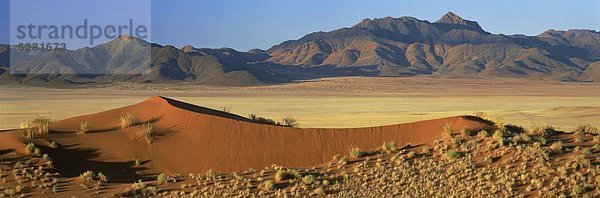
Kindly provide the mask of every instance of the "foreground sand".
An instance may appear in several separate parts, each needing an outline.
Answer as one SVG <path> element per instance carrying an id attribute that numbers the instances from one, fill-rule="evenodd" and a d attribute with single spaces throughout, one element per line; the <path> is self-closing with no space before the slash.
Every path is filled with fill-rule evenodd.
<path id="1" fill-rule="evenodd" d="M 509 125 L 496 125 L 486 117 L 462 116 L 377 127 L 335 129 L 297 128 L 260 124 L 243 117 L 162 97 L 152 97 L 140 103 L 103 112 L 61 120 L 48 125 L 49 132 L 37 132 L 40 127 L 31 128 L 35 135 L 33 139 L 27 139 L 27 129 L 1 131 L 0 139 L 0 196 L 62 197 L 67 196 L 126 196 L 143 197 L 160 195 L 165 197 L 254 196 L 307 196 L 330 195 L 338 197 L 377 196 L 479 196 L 488 197 L 530 195 L 544 197 L 567 196 L 599 197 L 600 171 L 598 164 L 600 149 L 600 131 L 590 126 L 583 127 L 573 133 L 566 133 L 547 126 L 525 129 Z M 121 127 L 121 115 L 132 114 L 135 121 Z M 144 126 L 152 126 L 153 135 L 149 136 Z M 87 123 L 85 129 L 81 129 L 81 123 Z"/>
<path id="2" fill-rule="evenodd" d="M 569 131 L 578 125 L 587 123 L 600 126 L 600 83 L 551 82 L 511 79 L 466 79 L 444 78 L 372 78 L 350 77 L 325 79 L 309 82 L 281 85 L 254 87 L 221 87 L 122 84 L 99 88 L 71 89 L 60 89 L 0 87 L 0 129 L 17 128 L 20 123 L 35 115 L 43 115 L 56 119 L 60 119 L 112 109 L 141 101 L 150 96 L 163 95 L 188 102 L 218 109 L 226 107 L 233 113 L 244 115 L 255 113 L 262 116 L 278 119 L 284 116 L 291 115 L 298 119 L 302 127 L 335 127 L 333 128 L 375 126 L 439 118 L 463 114 L 470 114 L 477 110 L 500 115 L 508 122 L 524 126 L 540 123 L 551 124 Z"/>

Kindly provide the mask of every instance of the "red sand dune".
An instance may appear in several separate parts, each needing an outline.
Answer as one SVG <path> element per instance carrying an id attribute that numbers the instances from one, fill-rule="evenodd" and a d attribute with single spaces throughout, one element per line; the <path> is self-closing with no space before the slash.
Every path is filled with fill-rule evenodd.
<path id="1" fill-rule="evenodd" d="M 328 161 L 336 154 L 347 155 L 348 148 L 354 146 L 364 149 L 370 149 L 378 146 L 385 142 L 395 141 L 398 146 L 423 144 L 428 143 L 440 135 L 445 125 L 449 124 L 458 129 L 465 127 L 472 129 L 488 127 L 483 121 L 467 116 L 454 117 L 410 123 L 375 127 L 340 129 L 294 128 L 251 123 L 247 118 L 193 105 L 162 97 L 152 97 L 142 102 L 134 105 L 94 114 L 76 117 L 55 122 L 50 129 L 55 132 L 48 139 L 53 140 L 71 151 L 70 155 L 50 156 L 71 160 L 77 157 L 88 158 L 79 162 L 91 169 L 108 164 L 118 168 L 124 163 L 139 159 L 145 162 L 144 166 L 153 171 L 168 172 L 202 172 L 212 168 L 219 171 L 241 171 L 251 168 L 260 169 L 275 164 L 290 167 L 308 167 Z M 140 121 L 152 120 L 154 128 L 161 134 L 153 144 L 147 144 L 135 138 L 135 134 L 142 126 L 136 126 L 123 129 L 119 128 L 119 116 L 125 113 L 135 114 Z M 86 135 L 80 136 L 73 134 L 81 122 L 88 122 L 91 129 Z M 63 169 L 77 169 L 81 164 L 63 163 Z"/>

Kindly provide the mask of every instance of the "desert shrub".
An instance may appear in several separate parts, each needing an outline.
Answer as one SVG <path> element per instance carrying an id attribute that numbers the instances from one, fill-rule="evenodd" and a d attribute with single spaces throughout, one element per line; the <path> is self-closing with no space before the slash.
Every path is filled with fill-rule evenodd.
<path id="1" fill-rule="evenodd" d="M 475 111 L 473 115 L 480 118 L 491 122 L 499 128 L 497 129 L 504 131 L 504 123 L 505 123 L 503 118 L 501 116 L 493 114 L 491 114 L 479 111 Z"/>
<path id="2" fill-rule="evenodd" d="M 142 140 L 149 144 L 153 143 L 155 139 L 158 134 L 159 133 L 155 130 L 154 129 L 151 123 L 146 123 L 144 124 L 143 124 L 141 129 L 142 130 L 138 131 L 137 137 Z"/>
<path id="3" fill-rule="evenodd" d="M 320 187 L 316 188 L 313 192 L 314 195 L 318 195 L 321 196 L 326 195 L 326 192 L 324 188 L 323 187 Z"/>
<path id="4" fill-rule="evenodd" d="M 535 142 L 538 142 L 542 145 L 546 145 L 548 143 L 547 139 L 541 136 L 536 136 L 538 137 L 534 137 Z"/>
<path id="5" fill-rule="evenodd" d="M 258 116 L 256 114 L 252 113 L 253 114 L 249 114 L 248 118 L 254 122 L 260 124 L 278 125 L 280 124 L 271 119 Z"/>
<path id="6" fill-rule="evenodd" d="M 454 129 L 452 125 L 451 124 L 447 124 L 443 127 L 443 131 L 444 137 L 448 138 L 452 138 L 453 137 Z"/>
<path id="7" fill-rule="evenodd" d="M 31 155 L 34 154 L 35 150 L 38 149 L 35 145 L 36 144 L 30 143 L 28 143 L 25 147 L 25 151 L 26 153 Z"/>
<path id="8" fill-rule="evenodd" d="M 38 116 L 34 118 L 21 123 L 20 128 L 23 129 L 23 136 L 27 138 L 28 139 L 33 139 L 36 135 L 45 134 L 49 133 L 49 127 L 53 122 L 52 120 L 46 117 L 40 116 Z"/>
<path id="9" fill-rule="evenodd" d="M 536 123 L 532 125 L 527 131 L 529 135 L 538 135 L 546 137 L 550 135 L 552 135 L 556 133 L 557 131 L 553 126 L 549 125 L 545 125 L 537 123 Z"/>
<path id="10" fill-rule="evenodd" d="M 216 171 L 213 169 L 209 169 L 205 172 L 205 176 L 209 178 L 213 178 L 214 179 L 217 175 Z"/>
<path id="11" fill-rule="evenodd" d="M 447 158 L 452 159 L 456 159 L 460 157 L 462 155 L 458 152 L 454 151 L 448 151 L 445 155 Z"/>
<path id="12" fill-rule="evenodd" d="M 592 152 L 590 148 L 585 148 L 580 151 L 584 154 L 589 154 L 587 155 L 592 154 Z"/>
<path id="13" fill-rule="evenodd" d="M 167 179 L 166 175 L 163 173 L 159 173 L 161 174 L 157 175 L 157 179 L 156 180 L 159 186 L 160 185 L 166 183 Z"/>
<path id="14" fill-rule="evenodd" d="M 596 128 L 589 124 L 584 124 L 586 125 L 579 125 L 574 131 L 575 133 L 580 134 L 588 133 L 591 134 L 598 134 L 599 132 L 598 128 Z"/>
<path id="15" fill-rule="evenodd" d="M 37 128 L 38 134 L 45 134 L 49 132 L 49 125 L 50 125 L 54 122 L 49 118 L 41 116 L 39 116 L 30 121 L 33 126 L 33 127 Z"/>
<path id="16" fill-rule="evenodd" d="M 531 137 L 529 135 L 525 134 L 517 134 L 512 137 L 512 141 L 516 144 L 517 143 L 527 143 L 531 141 Z"/>
<path id="17" fill-rule="evenodd" d="M 140 180 L 137 181 L 139 182 L 134 182 L 134 184 L 132 184 L 132 189 L 122 194 L 126 197 L 152 197 L 157 196 L 160 190 L 157 188 L 146 184 Z"/>
<path id="18" fill-rule="evenodd" d="M 500 130 L 496 130 L 493 135 L 492 137 L 501 145 L 504 145 L 504 133 Z"/>
<path id="19" fill-rule="evenodd" d="M 491 164 L 493 163 L 493 157 L 491 156 L 486 156 L 484 160 L 486 163 Z"/>
<path id="20" fill-rule="evenodd" d="M 490 135 L 489 134 L 488 132 L 484 130 L 480 130 L 477 134 L 477 137 L 484 139 L 482 138 L 486 138 Z"/>
<path id="21" fill-rule="evenodd" d="M 313 183 L 313 181 L 314 183 L 316 179 L 314 175 L 310 174 L 307 175 L 302 178 L 303 183 L 309 185 Z"/>
<path id="22" fill-rule="evenodd" d="M 349 153 L 350 157 L 355 158 L 359 158 L 365 156 L 367 153 L 366 152 L 361 150 L 360 148 L 356 147 L 352 147 L 349 149 Z"/>
<path id="23" fill-rule="evenodd" d="M 346 156 L 344 156 L 340 158 L 338 162 L 341 166 L 342 164 L 342 166 L 347 164 L 348 162 L 348 157 Z"/>
<path id="24" fill-rule="evenodd" d="M 412 151 L 410 152 L 405 156 L 409 159 L 414 158 L 416 155 L 416 153 Z"/>
<path id="25" fill-rule="evenodd" d="M 479 111 L 477 110 L 473 112 L 473 116 L 483 119 L 485 118 L 486 114 L 485 112 Z"/>
<path id="26" fill-rule="evenodd" d="M 262 186 L 263 188 L 263 190 L 268 191 L 276 190 L 275 189 L 275 182 L 272 180 L 268 180 L 264 181 Z"/>
<path id="27" fill-rule="evenodd" d="M 102 173 L 95 174 L 95 173 L 91 171 L 87 171 L 82 174 L 78 177 L 81 179 L 81 186 L 85 187 L 86 188 L 92 188 L 98 189 L 108 182 L 108 177 L 107 177 Z"/>
<path id="28" fill-rule="evenodd" d="M 460 133 L 464 136 L 471 136 L 473 131 L 471 129 L 465 128 L 461 128 Z"/>
<path id="29" fill-rule="evenodd" d="M 503 127 L 506 129 L 501 131 L 506 132 L 514 134 L 518 134 L 525 133 L 526 131 L 523 127 L 515 125 L 509 124 L 508 124 Z"/>
<path id="30" fill-rule="evenodd" d="M 57 148 L 58 146 L 56 142 L 55 141 L 51 141 L 49 145 L 50 148 Z"/>
<path id="31" fill-rule="evenodd" d="M 431 149 L 429 147 L 425 146 L 422 148 L 422 150 L 421 154 L 426 155 L 431 155 Z"/>
<path id="32" fill-rule="evenodd" d="M 274 178 L 275 182 L 280 182 L 284 180 L 293 179 L 295 175 L 285 170 L 278 170 L 276 173 Z"/>
<path id="33" fill-rule="evenodd" d="M 35 148 L 33 154 L 35 156 L 39 156 L 37 157 L 42 156 L 41 150 L 39 148 Z"/>
<path id="34" fill-rule="evenodd" d="M 561 141 L 557 141 L 553 143 L 552 143 L 549 148 L 552 152 L 557 153 L 561 153 L 563 149 L 563 143 Z"/>
<path id="35" fill-rule="evenodd" d="M 397 151 L 397 147 L 395 143 L 396 142 L 387 142 L 389 143 L 384 142 L 381 147 L 381 150 L 389 154 L 390 153 L 395 152 Z"/>
<path id="36" fill-rule="evenodd" d="M 76 133 L 77 135 L 81 135 L 86 134 L 89 130 L 89 126 L 88 122 L 81 122 L 79 125 L 79 127 Z"/>
<path id="37" fill-rule="evenodd" d="M 285 117 L 283 117 L 282 122 L 283 125 L 289 127 L 295 127 L 299 126 L 299 124 L 295 118 L 293 116 L 289 115 Z"/>
<path id="38" fill-rule="evenodd" d="M 132 126 L 137 125 L 139 121 L 138 120 L 134 114 L 128 113 L 124 113 L 123 115 L 122 113 L 119 119 L 121 128 L 123 129 Z"/>

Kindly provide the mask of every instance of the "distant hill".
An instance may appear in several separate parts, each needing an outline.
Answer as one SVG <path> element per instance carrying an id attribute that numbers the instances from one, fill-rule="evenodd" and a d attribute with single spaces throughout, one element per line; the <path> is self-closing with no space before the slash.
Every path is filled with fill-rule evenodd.
<path id="1" fill-rule="evenodd" d="M 34 57 L 18 61 L 18 64 L 12 67 L 15 77 L 11 78 L 7 77 L 8 73 L 0 74 L 0 81 L 7 83 L 15 80 L 22 84 L 43 85 L 96 84 L 108 83 L 120 81 L 146 83 L 186 83 L 224 85 L 255 85 L 278 82 L 275 76 L 271 76 L 268 72 L 244 67 L 245 62 L 264 60 L 266 55 L 256 55 L 243 53 L 228 49 L 211 49 L 191 50 L 185 49 L 181 50 L 172 46 L 162 46 L 149 43 L 143 40 L 127 36 L 122 36 L 110 42 L 90 48 L 85 48 L 73 51 L 67 50 L 53 50 Z"/>
<path id="2" fill-rule="evenodd" d="M 75 50 L 55 50 L 35 56 L 15 56 L 13 72 L 27 74 L 11 75 L 8 71 L 9 59 L 8 46 L 0 45 L 0 83 L 16 83 L 38 85 L 101 84 L 121 81 L 147 83 L 183 83 L 239 86 L 289 82 L 322 77 L 351 76 L 403 76 L 428 75 L 530 78 L 566 81 L 600 81 L 600 33 L 592 30 L 573 30 L 563 31 L 549 30 L 536 36 L 492 34 L 484 30 L 477 22 L 464 19 L 450 11 L 434 23 L 412 17 L 365 19 L 352 27 L 339 29 L 328 32 L 315 32 L 296 40 L 286 41 L 267 50 L 253 49 L 245 53 L 228 48 L 215 49 L 197 48 L 188 45 L 181 48 L 152 44 L 134 37 L 122 36 L 110 42 L 90 48 Z M 147 75 L 122 75 L 129 73 L 138 73 L 149 64 L 151 69 Z M 145 54 L 148 46 L 151 46 L 151 57 Z"/>
<path id="3" fill-rule="evenodd" d="M 286 41 L 269 49 L 270 61 L 282 64 L 314 67 L 315 66 L 329 65 L 340 67 L 376 66 L 375 71 L 380 76 L 395 76 L 440 74 L 464 76 L 537 77 L 561 80 L 578 80 L 589 65 L 600 60 L 600 33 L 590 30 L 548 31 L 536 36 L 492 34 L 483 30 L 477 22 L 466 20 L 450 12 L 434 23 L 410 17 L 366 19 L 349 28 L 344 28 L 328 32 L 318 32 L 309 34 L 297 40 Z"/>

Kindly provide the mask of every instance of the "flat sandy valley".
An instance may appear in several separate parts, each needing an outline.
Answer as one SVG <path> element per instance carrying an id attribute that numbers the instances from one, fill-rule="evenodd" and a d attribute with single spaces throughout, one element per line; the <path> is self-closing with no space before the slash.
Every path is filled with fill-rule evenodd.
<path id="1" fill-rule="evenodd" d="M 571 129 L 580 124 L 590 124 L 600 126 L 600 83 L 553 82 L 511 79 L 465 79 L 432 77 L 380 78 L 346 77 L 344 78 L 331 78 L 291 84 L 250 87 L 221 87 L 182 85 L 155 85 L 121 84 L 106 87 L 67 89 L 57 89 L 26 87 L 0 87 L 0 129 L 17 128 L 21 122 L 38 115 L 49 117 L 56 120 L 107 110 L 137 103 L 151 96 L 158 95 L 165 96 L 202 106 L 218 109 L 228 108 L 232 113 L 246 116 L 251 113 L 279 120 L 284 116 L 290 115 L 296 118 L 302 128 L 322 127 L 335 128 L 377 126 L 467 114 L 480 111 L 501 116 L 507 122 L 527 127 L 535 123 L 555 125 L 560 129 Z"/>

